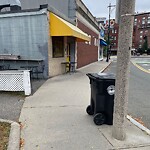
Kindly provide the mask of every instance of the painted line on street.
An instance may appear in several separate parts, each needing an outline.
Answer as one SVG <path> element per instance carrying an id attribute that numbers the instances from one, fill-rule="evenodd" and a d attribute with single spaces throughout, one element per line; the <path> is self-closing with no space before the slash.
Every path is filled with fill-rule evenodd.
<path id="1" fill-rule="evenodd" d="M 142 64 L 142 66 L 149 66 L 149 64 Z"/>
<path id="2" fill-rule="evenodd" d="M 131 117 L 132 116 L 127 115 L 127 119 L 131 122 L 136 126 L 142 130 L 143 131 L 145 131 L 149 136 L 150 134 L 150 130 L 141 124 Z"/>
<path id="3" fill-rule="evenodd" d="M 131 61 L 133 64 L 135 66 L 142 71 L 150 74 L 150 71 L 147 70 L 143 68 L 135 63 Z"/>
<path id="4" fill-rule="evenodd" d="M 150 62 L 146 61 L 135 61 L 136 63 L 145 64 L 150 64 Z"/>

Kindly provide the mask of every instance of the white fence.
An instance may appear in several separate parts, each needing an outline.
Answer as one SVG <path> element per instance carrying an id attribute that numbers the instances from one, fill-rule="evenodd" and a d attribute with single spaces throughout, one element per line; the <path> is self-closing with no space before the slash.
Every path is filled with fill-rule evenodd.
<path id="1" fill-rule="evenodd" d="M 0 71 L 0 91 L 24 91 L 26 96 L 31 94 L 31 88 L 30 75 L 30 71 L 28 70 L 10 70 L 12 71 L 6 70 L 8 71 Z"/>

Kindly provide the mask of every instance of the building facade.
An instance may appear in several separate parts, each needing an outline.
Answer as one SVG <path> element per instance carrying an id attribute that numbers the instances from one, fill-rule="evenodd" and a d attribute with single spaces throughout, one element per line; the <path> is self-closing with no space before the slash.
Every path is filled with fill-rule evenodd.
<path id="1" fill-rule="evenodd" d="M 55 76 L 66 72 L 66 63 L 64 63 L 68 58 L 67 52 L 69 51 L 75 54 L 75 45 L 76 41 L 82 42 L 89 41 L 90 43 L 91 38 L 85 33 L 75 26 L 75 23 L 62 15 L 55 10 L 52 10 L 48 8 L 40 8 L 36 9 L 0 12 L 0 42 L 1 46 L 0 53 L 0 64 L 3 65 L 9 64 L 11 69 L 20 69 L 24 66 L 40 66 L 40 65 L 44 66 L 44 70 L 43 74 L 45 78 Z M 74 55 L 68 56 L 75 62 Z M 18 56 L 16 60 L 11 56 Z"/>
<path id="2" fill-rule="evenodd" d="M 69 51 L 65 54 L 68 55 L 68 60 L 73 61 L 70 59 L 74 56 L 72 55 L 75 54 L 75 58 L 74 58 L 77 63 L 77 66 L 75 67 L 79 68 L 89 64 L 98 60 L 99 46 L 99 27 L 97 22 L 95 18 L 81 0 L 66 0 L 62 2 L 62 0 L 29 0 L 23 1 L 25 0 L 20 0 L 22 8 L 23 9 L 29 9 L 38 8 L 41 6 L 39 5 L 48 4 L 50 8 L 51 6 L 55 8 L 61 13 L 65 16 L 73 21 L 77 27 L 86 33 L 91 37 L 91 41 L 89 42 L 80 42 L 76 41 L 75 45 L 74 43 L 75 49 L 74 53 Z M 70 45 L 67 46 L 70 47 Z M 71 58 L 70 56 L 71 54 Z"/>
<path id="3" fill-rule="evenodd" d="M 150 49 L 150 12 L 146 12 L 148 13 L 138 13 L 135 15 L 134 22 L 134 26 L 133 41 L 133 47 L 141 52 L 142 49 L 142 53 L 147 53 L 147 50 Z M 146 47 L 143 46 L 145 45 Z M 145 44 L 146 42 L 146 46 Z"/>
<path id="4" fill-rule="evenodd" d="M 115 24 L 115 20 L 113 19 L 110 20 L 110 26 L 109 37 L 110 41 L 109 39 L 110 43 L 110 47 L 111 55 L 116 55 L 117 54 L 118 44 L 118 40 L 119 30 L 119 26 L 116 22 Z M 105 30 L 106 39 L 108 39 L 108 21 L 107 19 L 105 26 L 104 24 Z"/>
<path id="5" fill-rule="evenodd" d="M 106 56 L 107 43 L 105 39 L 106 39 L 105 30 L 104 26 L 106 23 L 106 18 L 104 17 L 101 18 L 100 16 L 98 19 L 97 17 L 97 21 L 99 25 L 100 31 L 100 47 L 98 56 L 98 60 L 103 60 L 103 57 Z"/>
<path id="6" fill-rule="evenodd" d="M 93 16 L 88 9 L 81 0 L 77 0 L 75 1 L 76 5 L 76 23 L 77 27 L 78 27 L 90 36 L 91 40 L 90 42 L 79 43 L 78 41 L 77 46 L 77 63 L 78 61 L 77 67 L 79 68 L 89 64 L 97 61 L 98 60 L 99 46 L 99 26 L 97 21 L 95 17 L 93 17 Z"/>
<path id="7" fill-rule="evenodd" d="M 150 12 L 145 12 L 147 13 L 139 13 L 135 14 L 134 19 L 133 33 L 132 44 L 132 50 L 136 50 L 134 51 L 138 52 L 142 54 L 145 53 L 150 54 Z M 119 27 L 119 25 L 115 23 L 113 23 L 113 25 L 110 29 L 110 33 L 111 49 L 112 53 L 115 54 L 117 53 L 118 43 Z M 106 23 L 105 29 L 106 33 L 104 34 L 107 34 L 108 28 L 108 24 Z"/>

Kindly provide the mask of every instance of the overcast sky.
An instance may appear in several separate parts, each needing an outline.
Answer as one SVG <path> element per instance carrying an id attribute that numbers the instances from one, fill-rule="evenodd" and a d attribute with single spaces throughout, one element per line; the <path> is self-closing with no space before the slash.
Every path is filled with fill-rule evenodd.
<path id="1" fill-rule="evenodd" d="M 116 0 L 82 0 L 85 4 L 89 10 L 90 10 L 93 15 L 93 16 L 100 17 L 104 17 L 108 18 L 108 10 L 107 6 L 108 6 L 110 2 L 113 6 L 114 5 L 116 4 Z M 135 11 L 138 12 L 150 12 L 150 0 L 136 0 L 136 6 Z M 111 18 L 114 18 L 115 14 L 115 10 L 116 9 L 112 8 Z"/>

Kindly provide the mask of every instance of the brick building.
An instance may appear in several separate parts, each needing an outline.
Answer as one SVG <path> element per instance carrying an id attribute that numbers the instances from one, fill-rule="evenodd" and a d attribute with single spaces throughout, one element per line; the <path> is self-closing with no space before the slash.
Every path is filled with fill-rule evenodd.
<path id="1" fill-rule="evenodd" d="M 139 13 L 135 15 L 134 21 L 134 25 L 133 40 L 133 47 L 138 50 L 142 49 L 144 50 L 143 51 L 143 52 L 145 51 L 146 53 L 145 49 L 143 49 L 143 44 L 144 44 L 145 40 L 147 40 L 147 47 L 149 50 L 150 46 L 150 12 L 146 12 L 148 13 Z"/>
<path id="2" fill-rule="evenodd" d="M 106 56 L 106 50 L 107 44 L 105 38 L 105 30 L 104 26 L 106 23 L 106 18 L 104 17 L 98 17 L 100 18 L 96 18 L 99 25 L 100 31 L 100 48 L 99 49 L 98 60 L 103 60 L 103 57 Z"/>
<path id="3" fill-rule="evenodd" d="M 111 55 L 116 55 L 117 54 L 118 44 L 119 26 L 117 23 L 116 24 L 114 19 L 111 19 L 110 22 L 110 34 L 109 32 L 110 39 L 111 51 Z M 106 21 L 105 28 L 106 39 L 107 38 L 109 37 L 107 37 L 108 33 L 108 21 Z"/>
<path id="4" fill-rule="evenodd" d="M 139 13 L 135 14 L 134 21 L 133 34 L 132 45 L 132 49 L 134 49 L 138 51 L 142 54 L 143 53 L 147 53 L 147 52 L 150 53 L 149 51 L 150 47 L 150 12 L 145 12 L 147 13 Z M 119 25 L 115 23 L 114 22 L 113 26 L 111 26 L 110 30 L 110 34 L 111 48 L 112 54 L 116 54 L 117 52 L 118 45 L 118 41 Z M 105 32 L 107 33 L 105 33 L 107 36 L 108 27 L 108 23 L 107 23 L 108 21 L 107 20 L 105 27 Z M 146 40 L 147 40 L 147 49 L 146 52 L 144 48 L 143 46 Z"/>

